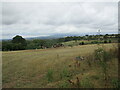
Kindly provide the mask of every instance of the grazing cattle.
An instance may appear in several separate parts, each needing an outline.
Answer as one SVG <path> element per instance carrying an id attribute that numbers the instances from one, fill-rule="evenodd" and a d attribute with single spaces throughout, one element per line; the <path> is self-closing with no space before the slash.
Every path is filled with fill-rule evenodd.
<path id="1" fill-rule="evenodd" d="M 63 47 L 65 45 L 61 44 L 55 44 L 51 47 L 55 48 L 59 47 Z"/>

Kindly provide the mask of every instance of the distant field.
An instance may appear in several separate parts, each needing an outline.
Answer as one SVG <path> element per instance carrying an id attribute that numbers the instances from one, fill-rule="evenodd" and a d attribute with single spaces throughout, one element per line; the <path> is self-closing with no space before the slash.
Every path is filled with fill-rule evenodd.
<path id="1" fill-rule="evenodd" d="M 90 43 L 93 41 L 97 41 L 95 40 L 89 40 L 91 41 L 85 40 L 79 40 L 75 41 L 76 40 L 72 41 L 64 42 L 63 44 L 66 46 L 73 45 L 71 46 L 79 45 L 79 43 L 84 42 L 85 44 Z M 102 40 L 101 42 L 103 42 Z"/>
<path id="2" fill-rule="evenodd" d="M 98 45 L 96 44 L 76 46 L 71 47 L 67 47 L 44 49 L 32 50 L 14 51 L 2 52 L 2 54 L 3 62 L 2 60 L 3 66 L 3 87 L 8 88 L 13 88 L 11 87 L 18 88 L 30 88 L 35 87 L 33 88 L 50 87 L 70 87 L 70 85 L 67 81 L 67 79 L 70 79 L 74 81 L 76 80 L 76 76 L 80 78 L 81 80 L 87 78 L 85 77 L 89 78 L 93 85 L 93 87 L 97 87 L 99 88 L 104 87 L 103 85 L 102 78 L 100 73 L 101 71 L 100 67 L 96 66 L 94 63 L 92 67 L 88 67 L 86 60 L 82 61 L 81 60 L 81 64 L 79 68 L 74 68 L 73 64 L 74 62 L 75 57 L 79 56 L 83 56 L 85 57 L 91 55 L 94 51 L 96 49 L 99 47 L 105 48 L 107 50 L 117 47 L 117 44 L 113 43 L 110 44 L 102 44 Z M 118 77 L 118 74 L 117 58 L 112 58 L 114 59 L 109 62 L 110 67 L 109 72 L 110 70 L 110 77 L 113 78 L 113 79 Z M 61 79 L 61 74 L 69 74 L 72 73 L 72 76 L 68 77 L 63 75 Z M 47 78 L 51 77 L 52 79 L 53 80 L 49 82 L 49 81 Z M 49 74 L 50 69 L 53 74 Z M 110 84 L 109 87 L 113 87 L 111 83 L 108 84 Z M 86 87 L 92 87 L 88 85 L 86 85 L 85 83 Z M 70 65 L 71 65 L 71 67 L 67 67 Z M 46 76 L 48 72 L 48 74 L 50 75 Z M 73 43 L 75 42 L 70 42 Z"/>
<path id="3" fill-rule="evenodd" d="M 84 42 L 84 44 L 92 44 L 92 42 L 95 43 L 93 42 L 97 42 L 104 43 L 104 40 L 99 40 L 101 41 L 95 40 L 76 40 L 78 41 L 73 40 L 73 41 L 64 42 L 62 43 L 66 46 L 72 46 L 70 45 L 75 46 L 76 46 L 80 44 L 82 42 Z M 111 42 L 117 42 L 117 39 L 112 39 Z M 109 40 L 107 40 L 107 43 L 109 43 Z M 96 44 L 97 44 L 98 43 L 96 43 Z"/>

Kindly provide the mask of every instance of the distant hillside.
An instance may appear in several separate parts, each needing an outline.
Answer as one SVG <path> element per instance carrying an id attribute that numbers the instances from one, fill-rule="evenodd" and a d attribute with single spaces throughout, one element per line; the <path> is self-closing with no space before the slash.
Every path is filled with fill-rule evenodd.
<path id="1" fill-rule="evenodd" d="M 62 38 L 68 36 L 80 36 L 77 34 L 56 34 L 54 35 L 47 36 L 41 37 L 35 37 L 25 38 L 28 39 L 53 39 Z"/>
<path id="2" fill-rule="evenodd" d="M 30 37 L 25 39 L 54 39 L 61 38 L 69 36 L 79 36 L 92 35 L 97 35 L 99 33 L 95 32 L 91 32 L 93 33 L 89 32 L 87 33 L 71 33 L 57 34 L 53 34 L 49 36 L 45 36 L 37 37 Z M 103 35 L 107 34 L 105 33 L 100 33 Z M 108 34 L 114 34 L 112 33 L 107 33 Z M 117 34 L 117 33 L 113 33 L 115 34 Z"/>
<path id="3" fill-rule="evenodd" d="M 54 39 L 61 38 L 69 36 L 79 36 L 92 35 L 97 35 L 99 33 L 95 32 L 88 32 L 86 33 L 67 33 L 57 34 L 53 34 L 49 36 L 42 36 L 30 37 L 24 38 L 28 40 L 35 39 Z M 112 33 L 108 32 L 110 33 L 101 33 L 102 35 L 109 34 L 117 34 L 119 33 L 115 33 L 111 32 Z M 0 41 L 5 40 L 11 40 L 11 38 L 7 38 L 9 39 L 0 39 Z"/>
<path id="4" fill-rule="evenodd" d="M 30 39 L 54 39 L 61 38 L 69 36 L 83 36 L 89 33 L 86 33 L 82 34 L 84 33 L 80 34 L 79 33 L 77 34 L 76 34 L 72 33 L 74 34 L 68 33 L 64 33 L 66 34 L 55 34 L 48 36 L 35 37 L 33 37 L 25 38 L 29 40 Z"/>

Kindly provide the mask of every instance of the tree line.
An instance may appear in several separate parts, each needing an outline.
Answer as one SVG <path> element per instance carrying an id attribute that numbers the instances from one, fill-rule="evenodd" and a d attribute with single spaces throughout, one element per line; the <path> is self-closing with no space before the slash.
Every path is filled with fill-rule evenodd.
<path id="1" fill-rule="evenodd" d="M 55 45 L 62 46 L 61 44 L 64 42 L 73 41 L 73 39 L 76 43 L 78 40 L 89 40 L 87 41 L 92 40 L 104 40 L 104 43 L 108 43 L 107 42 L 111 43 L 111 39 L 115 39 L 115 40 L 119 38 L 120 34 L 107 34 L 105 35 L 93 35 L 77 36 L 70 36 L 62 38 L 56 39 L 50 39 L 40 40 L 42 39 L 27 40 L 21 36 L 17 35 L 16 36 L 11 39 L 13 40 L 2 41 L 2 51 L 9 51 L 20 50 L 33 49 L 37 49 L 50 48 Z M 95 41 L 91 42 L 91 44 L 95 44 L 99 42 L 98 41 Z M 78 45 L 84 45 L 84 42 L 82 42 Z M 119 41 L 120 43 L 120 40 Z"/>

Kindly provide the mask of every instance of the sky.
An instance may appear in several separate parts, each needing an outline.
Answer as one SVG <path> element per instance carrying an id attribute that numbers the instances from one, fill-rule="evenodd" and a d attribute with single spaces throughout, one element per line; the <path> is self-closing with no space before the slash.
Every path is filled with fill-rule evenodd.
<path id="1" fill-rule="evenodd" d="M 66 33 L 73 34 L 79 34 L 86 33 L 90 34 L 97 33 L 97 32 L 100 28 L 102 34 L 103 33 L 118 33 L 118 3 L 116 2 L 3 2 L 2 5 L 2 12 L 0 15 L 1 17 L 2 15 L 2 24 L 0 24 L 2 31 L 2 39 L 10 39 L 16 35 L 21 35 L 26 38 L 29 37 L 47 36 L 51 35 L 60 34 L 68 34 Z"/>

